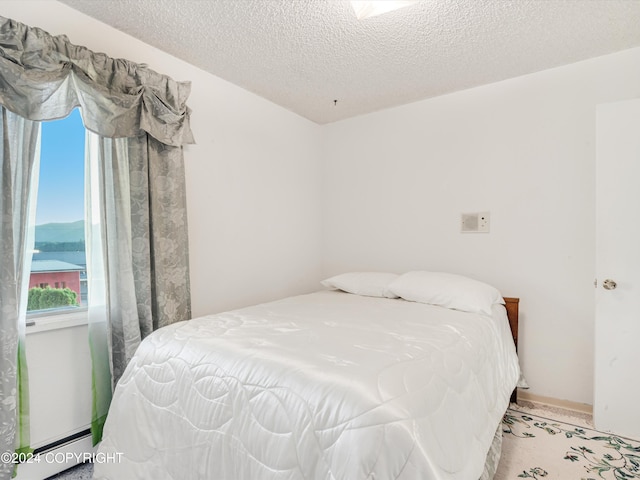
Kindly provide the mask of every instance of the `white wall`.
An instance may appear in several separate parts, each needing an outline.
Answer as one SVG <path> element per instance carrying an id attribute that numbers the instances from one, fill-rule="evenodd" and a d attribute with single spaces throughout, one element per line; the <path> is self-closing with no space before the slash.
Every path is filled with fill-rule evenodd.
<path id="1" fill-rule="evenodd" d="M 158 50 L 60 3 L 51 1 L 1 1 L 0 15 L 43 29 L 52 34 L 66 34 L 72 42 L 109 55 L 147 64 L 153 69 L 177 80 L 192 81 L 192 92 L 188 102 L 193 111 L 192 126 L 197 144 L 185 147 L 185 153 L 191 268 L 192 303 L 194 316 L 220 311 L 317 289 L 320 272 L 320 213 L 319 166 L 321 127 L 236 86 Z"/>
<path id="2" fill-rule="evenodd" d="M 82 431 L 89 428 L 92 414 L 91 401 L 91 359 L 88 341 L 88 329 L 86 324 L 52 330 L 35 327 L 27 327 L 26 344 L 27 363 L 29 368 L 29 383 L 31 436 L 31 448 L 38 448 Z"/>
<path id="3" fill-rule="evenodd" d="M 402 272 L 413 269 L 446 270 L 474 277 L 495 285 L 506 295 L 521 297 L 520 362 L 534 394 L 592 404 L 593 379 L 595 234 L 595 108 L 598 103 L 640 96 L 640 49 L 636 49 L 359 117 L 326 126 L 326 155 L 324 163 L 324 275 L 361 269 Z M 460 212 L 491 211 L 490 234 L 460 234 Z"/>

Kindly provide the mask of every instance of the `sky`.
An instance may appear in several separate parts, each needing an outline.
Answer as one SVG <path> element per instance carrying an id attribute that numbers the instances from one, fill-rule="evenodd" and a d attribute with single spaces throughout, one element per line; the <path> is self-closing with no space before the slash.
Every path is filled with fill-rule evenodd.
<path id="1" fill-rule="evenodd" d="M 64 119 L 42 123 L 40 171 L 39 188 L 36 212 L 36 225 L 51 223 L 61 223 L 72 222 L 84 219 L 84 150 L 85 132 L 79 111 L 75 109 L 69 116 Z"/>

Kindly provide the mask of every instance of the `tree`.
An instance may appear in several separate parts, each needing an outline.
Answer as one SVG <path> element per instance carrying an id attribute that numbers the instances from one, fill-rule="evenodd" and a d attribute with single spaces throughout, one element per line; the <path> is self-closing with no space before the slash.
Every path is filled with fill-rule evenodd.
<path id="1" fill-rule="evenodd" d="M 35 249 L 41 252 L 68 252 L 72 251 L 74 252 L 78 251 L 85 252 L 85 241 L 74 241 L 72 242 L 35 242 Z"/>

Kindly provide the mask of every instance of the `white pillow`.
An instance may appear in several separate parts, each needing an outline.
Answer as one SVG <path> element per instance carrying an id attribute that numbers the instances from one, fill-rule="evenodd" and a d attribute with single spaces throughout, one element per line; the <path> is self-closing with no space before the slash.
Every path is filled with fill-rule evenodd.
<path id="1" fill-rule="evenodd" d="M 321 284 L 326 287 L 341 290 L 350 293 L 365 296 L 393 298 L 399 297 L 388 290 L 388 285 L 400 276 L 392 273 L 372 272 L 351 272 L 334 276 L 322 281 Z"/>
<path id="2" fill-rule="evenodd" d="M 490 285 L 467 277 L 448 273 L 420 271 L 412 271 L 402 275 L 389 285 L 389 290 L 405 300 L 436 305 L 458 310 L 491 315 L 492 305 L 498 303 L 505 304 L 499 291 Z"/>

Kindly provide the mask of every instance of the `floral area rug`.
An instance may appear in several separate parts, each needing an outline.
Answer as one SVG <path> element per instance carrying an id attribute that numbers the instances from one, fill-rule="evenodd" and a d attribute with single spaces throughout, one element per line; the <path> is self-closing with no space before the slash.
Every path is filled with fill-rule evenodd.
<path id="1" fill-rule="evenodd" d="M 519 410 L 509 409 L 503 419 L 503 443 L 501 460 L 494 480 L 515 480 L 523 478 L 538 480 L 620 480 L 640 479 L 640 442 L 597 431 L 580 424 L 567 423 Z"/>

